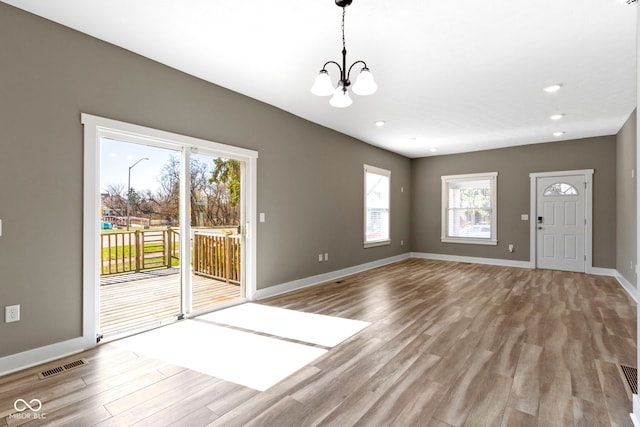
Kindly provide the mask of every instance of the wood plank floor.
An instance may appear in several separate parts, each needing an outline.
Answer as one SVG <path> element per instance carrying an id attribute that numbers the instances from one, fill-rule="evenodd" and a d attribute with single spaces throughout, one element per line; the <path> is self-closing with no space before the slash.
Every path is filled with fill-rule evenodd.
<path id="1" fill-rule="evenodd" d="M 163 320 L 181 313 L 180 272 L 169 273 L 165 270 L 156 271 L 152 270 L 145 272 L 104 277 L 103 284 L 100 288 L 100 331 L 103 335 L 107 336 L 143 323 Z M 192 302 L 193 310 L 205 308 L 222 302 L 240 298 L 240 286 L 192 274 L 193 297 Z"/>
<path id="2" fill-rule="evenodd" d="M 125 351 L 107 343 L 80 355 L 90 361 L 90 365 L 43 381 L 36 378 L 43 366 L 0 377 L 0 426 L 21 424 L 24 420 L 10 419 L 15 399 L 42 399 L 46 422 L 32 420 L 24 425 L 107 426 L 315 426 L 629 426 L 632 406 L 617 365 L 636 366 L 636 306 L 613 278 L 571 273 L 412 259 L 260 302 L 268 305 L 372 322 L 370 326 L 267 391 L 260 392 Z"/>

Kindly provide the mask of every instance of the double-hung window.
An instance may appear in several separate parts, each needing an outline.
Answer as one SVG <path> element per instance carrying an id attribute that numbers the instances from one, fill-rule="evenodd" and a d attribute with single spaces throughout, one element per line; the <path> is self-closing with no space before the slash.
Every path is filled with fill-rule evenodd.
<path id="1" fill-rule="evenodd" d="M 365 211 L 364 248 L 390 244 L 390 171 L 367 165 L 364 165 L 364 196 Z"/>
<path id="2" fill-rule="evenodd" d="M 441 242 L 497 245 L 497 172 L 486 173 L 442 176 L 442 219 Z"/>

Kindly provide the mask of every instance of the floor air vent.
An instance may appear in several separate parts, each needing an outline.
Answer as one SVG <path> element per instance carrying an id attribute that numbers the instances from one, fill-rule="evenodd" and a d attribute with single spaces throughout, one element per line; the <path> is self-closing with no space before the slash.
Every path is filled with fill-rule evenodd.
<path id="1" fill-rule="evenodd" d="M 637 368 L 635 368 L 623 365 L 619 365 L 621 369 L 621 371 L 632 394 L 638 394 L 638 373 Z"/>
<path id="2" fill-rule="evenodd" d="M 44 379 L 67 372 L 76 368 L 88 365 L 88 361 L 85 359 L 80 359 L 75 361 L 71 362 L 45 370 L 39 373 L 39 378 Z"/>

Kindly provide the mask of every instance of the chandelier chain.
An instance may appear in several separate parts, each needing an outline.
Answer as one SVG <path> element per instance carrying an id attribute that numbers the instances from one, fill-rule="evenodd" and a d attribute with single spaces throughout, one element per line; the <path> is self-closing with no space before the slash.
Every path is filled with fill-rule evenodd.
<path id="1" fill-rule="evenodd" d="M 342 26 L 341 24 L 342 31 L 342 35 L 343 49 L 346 49 L 345 30 L 345 23 L 346 7 L 343 7 L 342 20 Z"/>

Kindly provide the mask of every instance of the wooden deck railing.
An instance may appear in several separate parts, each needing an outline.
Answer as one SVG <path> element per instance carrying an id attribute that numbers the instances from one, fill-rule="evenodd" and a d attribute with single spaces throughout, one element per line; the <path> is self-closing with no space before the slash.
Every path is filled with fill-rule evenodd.
<path id="1" fill-rule="evenodd" d="M 167 268 L 178 265 L 180 232 L 170 229 L 164 230 L 140 230 L 106 233 L 101 235 L 101 255 L 102 275 L 114 274 L 128 272 L 138 272 L 146 269 L 159 268 Z"/>
<path id="2" fill-rule="evenodd" d="M 168 268 L 179 265 L 180 253 L 180 233 L 172 229 L 164 230 L 145 230 L 127 231 L 106 233 L 101 235 L 101 257 L 102 275 L 106 275 L 160 268 Z M 195 232 L 192 244 L 192 256 L 193 272 L 199 275 L 237 284 L 240 284 L 240 238 L 236 235 L 224 235 Z"/>
<path id="3" fill-rule="evenodd" d="M 213 234 L 195 233 L 193 244 L 193 270 L 195 274 L 217 279 L 225 280 L 228 283 L 240 283 L 240 238 L 236 235 L 221 235 Z"/>

